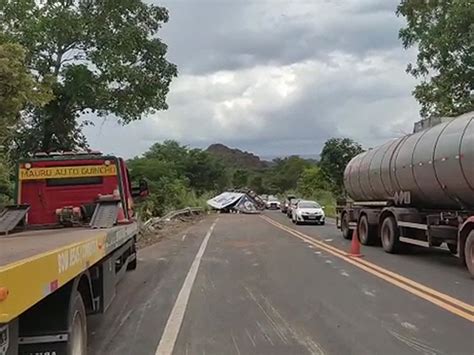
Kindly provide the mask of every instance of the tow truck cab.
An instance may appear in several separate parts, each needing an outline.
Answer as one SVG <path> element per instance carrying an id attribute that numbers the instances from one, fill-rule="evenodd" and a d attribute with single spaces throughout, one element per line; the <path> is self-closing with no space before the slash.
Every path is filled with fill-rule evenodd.
<path id="1" fill-rule="evenodd" d="M 66 207 L 79 222 L 87 222 L 91 219 L 98 199 L 105 196 L 112 196 L 119 200 L 123 211 L 122 222 L 132 219 L 134 215 L 133 204 L 133 197 L 147 195 L 147 187 L 145 182 L 141 182 L 140 187 L 132 188 L 129 172 L 123 159 L 112 156 L 102 156 L 98 154 L 62 154 L 60 155 L 52 155 L 37 156 L 33 159 L 21 161 L 18 166 L 17 191 L 17 205 L 28 205 L 27 224 L 31 226 L 46 226 L 61 223 L 61 214 Z"/>
<path id="2" fill-rule="evenodd" d="M 104 313 L 114 298 L 117 284 L 127 271 L 136 268 L 136 241 L 138 234 L 133 198 L 146 196 L 149 190 L 145 181 L 133 188 L 124 159 L 114 156 L 104 156 L 98 153 L 85 152 L 81 153 L 41 154 L 18 162 L 16 185 L 16 204 L 5 208 L 0 214 L 0 310 L 0 354 L 15 355 L 87 354 L 87 315 Z"/>

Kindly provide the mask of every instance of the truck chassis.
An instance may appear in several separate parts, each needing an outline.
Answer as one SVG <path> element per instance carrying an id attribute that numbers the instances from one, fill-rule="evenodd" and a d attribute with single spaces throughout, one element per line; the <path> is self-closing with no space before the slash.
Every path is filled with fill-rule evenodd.
<path id="1" fill-rule="evenodd" d="M 442 243 L 446 244 L 451 253 L 461 259 L 468 269 L 471 275 L 474 276 L 474 211 L 457 211 L 428 209 L 424 210 L 411 207 L 400 207 L 384 201 L 371 201 L 369 202 L 352 202 L 337 208 L 337 225 L 345 239 L 352 239 L 353 230 L 357 230 L 358 238 L 363 245 L 372 245 L 381 244 L 384 250 L 389 253 L 398 253 L 402 251 L 405 243 L 428 247 L 439 247 Z"/>
<path id="2" fill-rule="evenodd" d="M 28 255 L 28 250 L 18 252 L 19 257 L 15 260 L 8 260 L 6 264 L 0 263 L 0 354 L 13 355 L 36 355 L 85 354 L 87 350 L 87 315 L 102 313 L 106 311 L 114 298 L 116 286 L 127 270 L 136 269 L 136 250 L 135 246 L 138 230 L 136 222 L 107 229 L 85 230 L 74 232 L 78 235 L 74 240 L 66 236 L 72 233 L 70 228 L 58 233 L 67 240 L 56 248 L 52 248 L 38 254 Z M 5 246 L 8 251 L 8 238 L 24 241 L 19 245 L 31 245 L 39 232 L 23 232 L 11 237 L 0 237 L 0 248 Z M 42 237 L 35 242 L 48 244 L 48 237 Z M 12 247 L 8 255 L 15 254 Z"/>

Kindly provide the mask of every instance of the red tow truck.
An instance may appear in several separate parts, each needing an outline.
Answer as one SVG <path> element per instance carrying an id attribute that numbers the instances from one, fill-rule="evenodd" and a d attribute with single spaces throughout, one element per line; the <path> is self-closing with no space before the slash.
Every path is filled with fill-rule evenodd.
<path id="1" fill-rule="evenodd" d="M 136 269 L 136 240 L 139 232 L 134 210 L 134 197 L 145 197 L 149 191 L 145 180 L 133 188 L 125 161 L 121 158 L 90 152 L 37 154 L 32 158 L 18 162 L 15 205 L 7 206 L 0 214 L 0 355 L 52 355 L 67 354 L 82 355 L 87 353 L 87 316 L 105 312 L 114 298 L 117 284 L 127 270 Z"/>

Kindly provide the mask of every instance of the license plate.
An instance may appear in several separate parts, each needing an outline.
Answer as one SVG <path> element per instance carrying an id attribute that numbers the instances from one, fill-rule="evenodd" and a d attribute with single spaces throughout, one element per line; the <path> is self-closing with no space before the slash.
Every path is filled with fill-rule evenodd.
<path id="1" fill-rule="evenodd" d="M 316 216 L 308 216 L 308 219 L 316 219 Z"/>

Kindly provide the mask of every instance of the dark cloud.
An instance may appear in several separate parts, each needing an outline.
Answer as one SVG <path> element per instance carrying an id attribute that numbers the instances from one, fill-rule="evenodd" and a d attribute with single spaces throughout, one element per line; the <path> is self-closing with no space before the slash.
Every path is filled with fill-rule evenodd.
<path id="1" fill-rule="evenodd" d="M 328 137 L 347 136 L 355 139 L 367 146 L 372 146 L 411 130 L 411 123 L 417 119 L 417 106 L 410 93 L 415 82 L 403 71 L 406 65 L 413 57 L 413 53 L 402 50 L 397 33 L 404 22 L 394 14 L 399 0 L 251 0 L 166 0 L 158 3 L 170 9 L 170 22 L 164 26 L 160 35 L 169 47 L 169 59 L 178 65 L 180 75 L 173 83 L 168 99 L 169 109 L 123 128 L 109 121 L 99 130 L 88 128 L 86 132 L 92 145 L 127 156 L 140 154 L 156 141 L 174 139 L 192 146 L 204 147 L 215 142 L 220 142 L 268 156 L 296 154 L 317 154 Z M 135 143 L 128 147 L 117 147 L 114 137 L 125 132 Z"/>
<path id="2" fill-rule="evenodd" d="M 184 73 L 205 73 L 221 70 L 232 70 L 266 64 L 289 64 L 312 58 L 324 58 L 328 52 L 338 50 L 362 56 L 369 51 L 377 51 L 401 46 L 396 35 L 401 23 L 394 15 L 395 1 L 362 2 L 358 4 L 342 6 L 337 3 L 318 2 L 324 6 L 307 6 L 308 2 L 257 1 L 253 2 L 227 1 L 205 2 L 187 1 L 168 1 L 163 4 L 169 8 L 171 15 L 170 23 L 163 29 L 163 36 L 170 42 L 170 55 Z M 302 13 L 296 11 L 298 4 L 304 4 L 307 10 Z"/>

